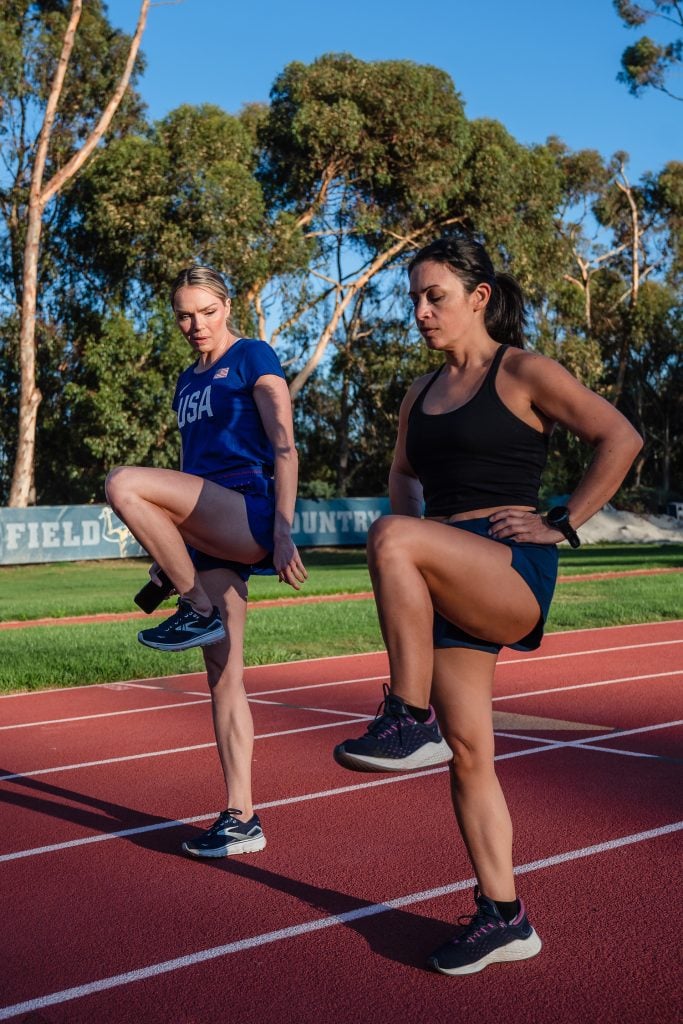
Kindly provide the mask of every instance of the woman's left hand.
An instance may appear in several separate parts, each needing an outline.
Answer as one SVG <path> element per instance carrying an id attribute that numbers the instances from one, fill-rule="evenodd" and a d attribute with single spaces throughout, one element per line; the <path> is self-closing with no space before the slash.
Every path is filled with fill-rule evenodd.
<path id="1" fill-rule="evenodd" d="M 275 538 L 273 556 L 273 563 L 280 581 L 288 584 L 296 590 L 300 590 L 300 585 L 308 578 L 308 574 L 302 562 L 298 551 L 290 536 L 279 538 Z"/>
<path id="2" fill-rule="evenodd" d="M 563 534 L 559 531 L 548 527 L 544 519 L 539 513 L 515 509 L 508 509 L 494 512 L 489 516 L 490 528 L 490 536 L 498 540 L 509 539 L 524 543 L 551 544 L 557 544 L 565 539 Z"/>

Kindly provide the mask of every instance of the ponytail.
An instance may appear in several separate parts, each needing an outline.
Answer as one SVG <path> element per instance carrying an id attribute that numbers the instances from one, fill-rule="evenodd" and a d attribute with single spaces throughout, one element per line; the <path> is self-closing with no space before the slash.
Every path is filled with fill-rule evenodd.
<path id="1" fill-rule="evenodd" d="M 491 296 L 485 310 L 485 323 L 488 333 L 495 341 L 524 349 L 524 331 L 527 319 L 523 293 L 517 281 L 513 276 L 503 272 L 495 272 Z"/>
<path id="2" fill-rule="evenodd" d="M 447 265 L 461 281 L 467 292 L 471 294 L 480 283 L 485 282 L 491 287 L 491 295 L 485 310 L 485 326 L 490 336 L 497 342 L 524 348 L 524 332 L 527 320 L 523 293 L 517 281 L 509 274 L 495 271 L 489 256 L 481 244 L 468 237 L 442 237 L 420 249 L 407 266 L 409 275 L 420 262 L 431 261 Z"/>

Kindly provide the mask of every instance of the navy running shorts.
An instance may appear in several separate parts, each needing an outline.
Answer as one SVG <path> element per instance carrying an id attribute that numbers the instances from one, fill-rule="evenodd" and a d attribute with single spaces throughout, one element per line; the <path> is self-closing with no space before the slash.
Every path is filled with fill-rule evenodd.
<path id="1" fill-rule="evenodd" d="M 540 610 L 539 620 L 531 632 L 517 642 L 503 645 L 485 639 L 472 636 L 436 612 L 434 616 L 434 648 L 463 647 L 497 654 L 504 645 L 520 652 L 537 649 L 540 645 L 557 578 L 558 562 L 558 552 L 555 544 L 520 543 L 509 538 L 499 539 L 490 537 L 488 533 L 490 526 L 488 517 L 474 519 L 451 522 L 446 524 L 507 545 L 512 549 L 512 566 L 526 582 L 538 602 Z"/>
<path id="2" fill-rule="evenodd" d="M 237 491 L 244 496 L 249 527 L 253 537 L 268 553 L 259 563 L 249 564 L 215 557 L 188 546 L 188 552 L 195 567 L 199 572 L 217 568 L 227 568 L 237 573 L 240 578 L 245 581 L 252 575 L 274 575 L 275 571 L 272 560 L 275 505 L 275 494 L 273 478 L 255 470 L 233 471 L 211 477 L 211 481 L 223 487 Z"/>

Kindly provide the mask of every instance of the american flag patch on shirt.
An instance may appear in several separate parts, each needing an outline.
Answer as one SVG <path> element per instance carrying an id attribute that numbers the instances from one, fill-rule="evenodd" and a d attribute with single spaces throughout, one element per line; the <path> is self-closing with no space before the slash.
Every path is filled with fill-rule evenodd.
<path id="1" fill-rule="evenodd" d="M 212 379 L 218 379 L 227 377 L 229 371 L 229 367 L 225 367 L 218 370 L 214 375 Z"/>

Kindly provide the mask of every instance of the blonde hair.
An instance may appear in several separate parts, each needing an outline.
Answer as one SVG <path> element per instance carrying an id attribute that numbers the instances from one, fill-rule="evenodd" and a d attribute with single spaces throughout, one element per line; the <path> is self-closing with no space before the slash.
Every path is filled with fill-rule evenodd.
<path id="1" fill-rule="evenodd" d="M 207 266 L 194 265 L 181 270 L 171 284 L 170 295 L 170 302 L 173 309 L 176 294 L 181 287 L 200 287 L 214 294 L 226 305 L 231 298 L 228 288 L 222 276 L 215 270 Z M 239 330 L 230 317 L 226 321 L 228 329 L 233 333 L 240 334 Z"/>

